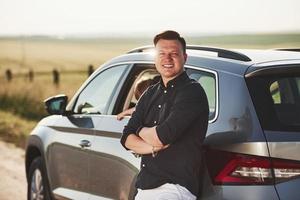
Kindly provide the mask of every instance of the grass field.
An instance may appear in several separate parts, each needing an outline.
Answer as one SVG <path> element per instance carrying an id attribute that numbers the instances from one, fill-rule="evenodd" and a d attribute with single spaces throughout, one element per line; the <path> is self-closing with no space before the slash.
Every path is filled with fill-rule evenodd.
<path id="1" fill-rule="evenodd" d="M 3 74 L 4 70 L 9 69 L 18 73 L 25 73 L 30 69 L 37 71 L 50 71 L 55 68 L 61 71 L 80 70 L 86 70 L 87 66 L 91 64 L 97 67 L 109 59 L 117 55 L 119 55 L 137 46 L 144 45 L 142 41 L 137 41 L 126 39 L 80 39 L 68 39 L 64 40 L 53 38 L 9 38 L 3 39 L 0 39 L 0 70 Z"/>
<path id="2" fill-rule="evenodd" d="M 111 58 L 124 53 L 139 46 L 148 45 L 152 43 L 152 38 L 101 38 L 79 39 L 72 38 L 62 39 L 47 37 L 14 37 L 10 38 L 0 38 L 0 136 L 4 134 L 7 139 L 11 135 L 21 134 L 18 136 L 12 136 L 20 143 L 24 143 L 24 139 L 33 125 L 35 123 L 46 114 L 44 110 L 43 100 L 47 97 L 62 93 L 66 94 L 71 97 L 87 77 L 87 67 L 91 64 L 96 68 Z M 228 48 L 249 48 L 262 49 L 285 48 L 300 48 L 300 33 L 296 34 L 274 34 L 252 35 L 233 35 L 201 37 L 187 37 L 187 43 L 208 46 L 216 46 Z M 54 68 L 61 72 L 61 81 L 58 86 L 53 84 L 51 73 Z M 6 81 L 4 76 L 7 69 L 11 70 L 14 76 L 18 73 L 18 77 L 13 77 L 11 82 Z M 25 75 L 27 74 L 30 69 L 34 71 L 34 82 L 29 82 Z"/>
<path id="3" fill-rule="evenodd" d="M 24 148 L 25 146 L 26 137 L 34 127 L 35 126 L 37 122 L 33 120 L 29 120 L 15 115 L 10 112 L 0 111 L 0 137 L 6 141 L 11 142 L 15 144 L 20 147 Z"/>
<path id="4" fill-rule="evenodd" d="M 41 118 L 46 116 L 47 114 L 44 108 L 43 100 L 50 96 L 56 95 L 62 93 L 66 94 L 71 98 L 87 77 L 86 73 L 82 74 L 64 73 L 61 76 L 61 83 L 58 85 L 54 85 L 50 74 L 46 74 L 35 77 L 33 82 L 29 82 L 25 77 L 21 77 L 14 79 L 10 83 L 0 78 L 0 137 L 4 138 L 7 141 L 15 143 L 19 146 L 24 147 L 27 135 L 28 135 L 34 126 Z"/>
<path id="5" fill-rule="evenodd" d="M 20 38 L 0 38 L 0 75 L 2 75 L 6 69 L 10 69 L 16 73 L 27 73 L 29 69 L 36 71 L 50 71 L 55 68 L 61 71 L 78 70 L 86 70 L 87 66 L 91 64 L 97 67 L 109 59 L 113 57 L 121 54 L 139 46 L 152 44 L 152 38 L 105 38 L 75 39 L 70 38 L 62 39 L 47 37 L 22 37 Z M 300 47 L 300 33 L 296 34 L 274 34 L 252 35 L 232 35 L 218 36 L 196 37 L 187 37 L 187 43 L 209 46 L 216 46 L 230 48 L 256 48 L 260 49 L 281 48 L 291 48 Z"/>

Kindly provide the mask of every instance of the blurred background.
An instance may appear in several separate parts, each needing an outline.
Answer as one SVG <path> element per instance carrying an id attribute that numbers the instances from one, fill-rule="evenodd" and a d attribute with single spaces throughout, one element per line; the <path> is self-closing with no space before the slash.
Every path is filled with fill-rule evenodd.
<path id="1" fill-rule="evenodd" d="M 188 44 L 207 45 L 229 48 L 258 48 L 262 49 L 285 48 L 300 48 L 300 0 L 294 0 L 188 0 L 183 1 L 167 0 L 154 0 L 150 1 L 132 0 L 111 0 L 107 1 L 87 0 L 0 0 L 0 134 L 1 140 L 12 142 L 19 146 L 24 147 L 27 136 L 38 121 L 47 114 L 44 109 L 43 100 L 47 97 L 61 93 L 65 93 L 71 97 L 91 72 L 98 68 L 107 60 L 138 46 L 152 44 L 152 37 L 159 32 L 170 29 L 180 32 L 186 39 Z"/>

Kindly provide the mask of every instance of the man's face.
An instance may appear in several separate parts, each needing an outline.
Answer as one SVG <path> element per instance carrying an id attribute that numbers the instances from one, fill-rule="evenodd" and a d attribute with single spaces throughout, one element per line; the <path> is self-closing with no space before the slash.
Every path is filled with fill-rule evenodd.
<path id="1" fill-rule="evenodd" d="M 187 56 L 183 51 L 181 44 L 178 40 L 168 40 L 160 39 L 157 43 L 155 47 L 156 48 L 156 52 L 155 63 L 157 71 L 160 73 L 163 80 L 165 84 L 170 80 L 171 80 L 177 76 L 183 71 L 183 67 L 186 60 Z"/>

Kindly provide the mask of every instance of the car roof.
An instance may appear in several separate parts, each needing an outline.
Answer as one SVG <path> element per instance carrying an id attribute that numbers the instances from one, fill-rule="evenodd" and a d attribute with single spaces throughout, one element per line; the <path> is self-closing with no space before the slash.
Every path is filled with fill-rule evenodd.
<path id="1" fill-rule="evenodd" d="M 250 66 L 257 68 L 264 67 L 273 66 L 277 64 L 288 63 L 300 63 L 300 52 L 285 51 L 279 50 L 264 50 L 242 49 L 237 49 L 233 50 L 214 47 L 210 47 L 193 45 L 187 45 L 187 50 L 188 58 L 186 64 L 188 66 L 197 67 L 201 67 L 213 70 L 221 71 L 225 71 L 231 73 L 240 75 L 244 75 Z M 154 53 L 153 46 L 144 46 L 132 50 L 123 55 L 114 58 L 103 65 L 104 68 L 113 64 L 122 63 L 149 63 L 154 64 Z"/>
<path id="2" fill-rule="evenodd" d="M 294 60 L 294 61 L 298 61 L 299 64 L 300 62 L 300 52 L 284 50 L 278 50 L 274 49 L 264 50 L 244 49 L 238 49 L 240 50 L 236 50 L 250 57 L 253 63 L 257 66 L 262 66 L 273 65 L 272 63 L 282 62 L 286 61 L 288 62 Z"/>
<path id="3" fill-rule="evenodd" d="M 187 60 L 185 64 L 185 66 L 195 68 L 203 68 L 212 70 L 217 71 L 223 71 L 239 75 L 243 75 L 249 66 L 249 63 L 246 63 L 230 59 L 225 59 L 223 58 L 219 59 L 215 57 L 212 57 L 204 55 L 200 57 L 199 56 L 189 55 Z M 148 53 L 141 52 L 143 53 L 134 53 L 126 54 L 116 57 L 113 59 L 104 64 L 101 68 L 103 69 L 112 65 L 128 63 L 145 63 L 154 64 L 154 54 L 152 53 L 146 52 Z"/>

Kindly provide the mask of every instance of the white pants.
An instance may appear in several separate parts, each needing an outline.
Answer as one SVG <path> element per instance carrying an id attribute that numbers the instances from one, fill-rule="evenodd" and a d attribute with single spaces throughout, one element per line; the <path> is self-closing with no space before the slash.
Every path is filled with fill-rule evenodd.
<path id="1" fill-rule="evenodd" d="M 147 190 L 138 189 L 138 192 L 135 198 L 135 200 L 196 200 L 196 197 L 188 190 L 184 187 L 177 184 L 173 184 L 167 183 L 159 187 L 152 189 L 145 189 Z"/>

